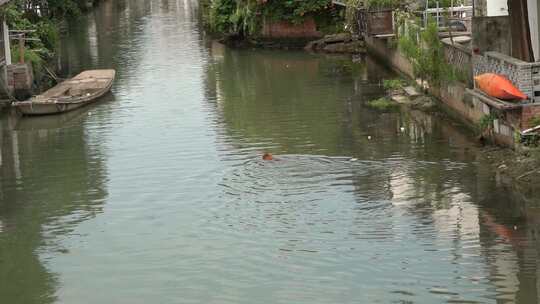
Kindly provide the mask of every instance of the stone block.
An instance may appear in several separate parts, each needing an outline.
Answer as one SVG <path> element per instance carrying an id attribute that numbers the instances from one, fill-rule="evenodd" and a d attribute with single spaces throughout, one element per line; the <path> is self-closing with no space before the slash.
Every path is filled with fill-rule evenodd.
<path id="1" fill-rule="evenodd" d="M 27 63 L 12 64 L 7 67 L 8 88 L 17 99 L 25 99 L 32 95 L 32 89 L 34 78 L 32 69 L 31 64 Z"/>
<path id="2" fill-rule="evenodd" d="M 326 36 L 322 39 L 325 43 L 330 44 L 340 42 L 348 42 L 352 40 L 352 37 L 350 33 L 338 33 L 340 34 L 328 35 Z"/>

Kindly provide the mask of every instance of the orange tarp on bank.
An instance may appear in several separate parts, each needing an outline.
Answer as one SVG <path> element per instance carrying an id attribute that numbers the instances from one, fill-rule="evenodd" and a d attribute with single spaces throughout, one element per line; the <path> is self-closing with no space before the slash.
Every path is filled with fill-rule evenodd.
<path id="1" fill-rule="evenodd" d="M 513 85 L 508 79 L 502 76 L 495 74 L 490 73 L 486 73 L 475 77 L 476 85 L 477 83 L 478 88 L 488 95 L 497 98 L 505 100 L 523 100 L 527 99 L 527 96 Z"/>

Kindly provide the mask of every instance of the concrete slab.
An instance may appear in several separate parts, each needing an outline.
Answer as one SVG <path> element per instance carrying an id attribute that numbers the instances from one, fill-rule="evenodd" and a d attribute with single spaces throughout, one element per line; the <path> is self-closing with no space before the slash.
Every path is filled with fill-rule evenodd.
<path id="1" fill-rule="evenodd" d="M 421 95 L 421 93 L 417 91 L 415 87 L 411 86 L 408 86 L 403 88 L 407 95 L 411 97 L 416 97 Z"/>
<path id="2" fill-rule="evenodd" d="M 406 96 L 402 95 L 395 95 L 391 96 L 391 99 L 396 102 L 402 104 L 408 104 L 410 103 L 410 99 Z"/>
<path id="3" fill-rule="evenodd" d="M 470 36 L 455 36 L 457 37 L 453 37 L 454 43 L 465 44 L 463 43 L 467 43 L 473 40 L 472 39 Z M 452 43 L 452 39 L 450 38 L 443 38 L 444 42 L 451 44 Z"/>

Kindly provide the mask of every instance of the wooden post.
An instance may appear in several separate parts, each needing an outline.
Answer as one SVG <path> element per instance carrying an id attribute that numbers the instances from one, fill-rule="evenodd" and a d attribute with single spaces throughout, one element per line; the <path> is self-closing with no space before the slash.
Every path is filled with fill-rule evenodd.
<path id="1" fill-rule="evenodd" d="M 19 39 L 19 63 L 23 64 L 24 62 L 25 64 L 25 57 L 24 59 L 25 53 L 25 43 L 24 34 L 20 34 Z"/>

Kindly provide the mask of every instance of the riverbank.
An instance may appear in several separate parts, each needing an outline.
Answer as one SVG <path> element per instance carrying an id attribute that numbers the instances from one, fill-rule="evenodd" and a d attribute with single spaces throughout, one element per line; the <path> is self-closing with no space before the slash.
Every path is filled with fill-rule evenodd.
<path id="1" fill-rule="evenodd" d="M 334 5 L 327 0 L 285 1 L 268 1 L 200 0 L 201 18 L 207 31 L 226 44 L 233 46 L 243 46 L 286 49 L 302 49 L 310 42 L 322 38 L 326 35 L 344 32 L 344 10 Z"/>
<path id="2" fill-rule="evenodd" d="M 484 156 L 489 162 L 494 170 L 509 181 L 518 187 L 525 190 L 526 193 L 540 193 L 540 163 L 540 149 L 528 149 L 512 150 L 507 148 L 495 147 L 486 147 L 483 151 Z"/>
<path id="3" fill-rule="evenodd" d="M 12 98 L 23 99 L 47 89 L 56 83 L 57 78 L 54 72 L 57 65 L 57 53 L 61 36 L 65 33 L 69 23 L 79 18 L 101 2 L 111 0 L 86 0 L 82 1 L 64 0 L 52 2 L 45 0 L 38 4 L 22 1 L 10 1 L 2 7 L 2 13 L 9 28 L 9 35 L 13 42 L 10 48 L 10 52 L 6 52 L 8 66 L 7 70 L 8 78 L 5 84 L 8 97 Z"/>
<path id="4" fill-rule="evenodd" d="M 403 78 L 389 79 L 383 80 L 383 85 L 387 93 L 384 97 L 369 101 L 368 105 L 374 109 L 383 110 L 391 109 L 401 105 L 410 110 L 419 110 L 430 113 L 437 112 L 443 113 L 456 122 L 462 124 L 471 134 L 475 134 L 479 142 L 485 146 L 479 150 L 478 158 L 484 160 L 480 162 L 489 166 L 492 171 L 496 172 L 500 182 L 506 186 L 519 189 L 525 193 L 540 193 L 540 170 L 540 148 L 518 144 L 513 148 L 496 145 L 485 132 L 486 127 L 468 122 L 445 103 L 440 96 L 432 95 L 433 90 L 428 90 L 424 87 L 420 87 L 416 80 L 403 75 L 403 71 L 383 60 L 379 62 L 395 70 Z M 375 54 L 380 61 L 383 57 L 379 54 Z"/>

